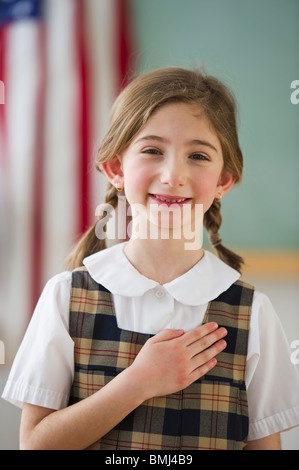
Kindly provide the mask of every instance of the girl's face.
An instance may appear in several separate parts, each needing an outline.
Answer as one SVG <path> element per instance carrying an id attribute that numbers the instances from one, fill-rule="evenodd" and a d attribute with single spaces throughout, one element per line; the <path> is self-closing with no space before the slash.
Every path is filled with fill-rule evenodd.
<path id="1" fill-rule="evenodd" d="M 140 204 L 149 209 L 154 204 L 167 209 L 175 208 L 179 209 L 188 203 L 193 211 L 197 204 L 202 204 L 203 214 L 209 209 L 215 197 L 222 195 L 230 189 L 234 182 L 234 176 L 223 171 L 223 158 L 220 141 L 199 106 L 182 103 L 171 103 L 163 106 L 156 111 L 122 154 L 116 157 L 118 161 L 113 163 L 113 171 L 124 184 L 125 194 L 130 205 Z M 119 169 L 117 165 L 119 161 Z"/>

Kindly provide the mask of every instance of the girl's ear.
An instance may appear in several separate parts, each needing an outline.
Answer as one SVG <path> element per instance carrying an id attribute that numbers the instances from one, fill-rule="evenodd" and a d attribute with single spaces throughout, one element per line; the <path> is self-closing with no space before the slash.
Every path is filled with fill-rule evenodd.
<path id="1" fill-rule="evenodd" d="M 106 162 L 102 163 L 101 166 L 102 169 L 108 179 L 113 185 L 121 183 L 123 183 L 123 176 L 122 165 L 120 157 L 116 154 L 114 157 Z"/>
<path id="2" fill-rule="evenodd" d="M 236 175 L 226 171 L 224 171 L 221 175 L 219 179 L 217 187 L 218 193 L 222 196 L 228 192 L 233 186 L 235 183 L 237 178 Z"/>

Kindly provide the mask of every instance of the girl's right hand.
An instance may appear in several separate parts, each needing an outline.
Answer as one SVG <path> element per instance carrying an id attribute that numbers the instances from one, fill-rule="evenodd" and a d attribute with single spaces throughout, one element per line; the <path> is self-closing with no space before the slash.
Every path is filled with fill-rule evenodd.
<path id="1" fill-rule="evenodd" d="M 126 368 L 105 386 L 85 399 L 59 410 L 50 409 L 28 403 L 24 404 L 22 414 L 20 438 L 21 448 L 42 450 L 51 449 L 84 449 L 107 433 L 112 429 L 133 410 L 149 398 L 171 394 L 186 387 L 209 371 L 216 363 L 215 356 L 225 348 L 225 343 L 221 338 L 226 335 L 226 330 L 218 327 L 215 323 L 208 323 L 186 333 L 182 330 L 164 330 L 146 342 L 130 367 Z"/>
<path id="2" fill-rule="evenodd" d="M 144 394 L 145 400 L 156 396 L 162 396 L 174 393 L 185 388 L 211 370 L 217 363 L 215 356 L 222 351 L 226 347 L 226 343 L 222 338 L 228 333 L 222 326 L 220 329 L 216 323 L 212 322 L 200 326 L 186 333 L 182 330 L 165 329 L 147 341 L 139 353 L 130 367 L 135 385 L 140 388 L 140 392 Z"/>

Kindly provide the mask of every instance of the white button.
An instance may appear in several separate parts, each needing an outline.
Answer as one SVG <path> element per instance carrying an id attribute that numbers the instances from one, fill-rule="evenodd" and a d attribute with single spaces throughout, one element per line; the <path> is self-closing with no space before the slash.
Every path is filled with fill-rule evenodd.
<path id="1" fill-rule="evenodd" d="M 162 298 L 164 295 L 164 289 L 160 287 L 158 287 L 157 289 L 156 287 L 155 294 L 157 298 Z"/>

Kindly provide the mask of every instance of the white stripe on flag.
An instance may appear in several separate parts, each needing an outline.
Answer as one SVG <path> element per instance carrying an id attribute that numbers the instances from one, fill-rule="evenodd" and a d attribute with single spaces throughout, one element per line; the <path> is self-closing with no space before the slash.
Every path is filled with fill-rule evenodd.
<path id="1" fill-rule="evenodd" d="M 47 91 L 45 137 L 44 230 L 43 234 L 45 247 L 43 273 L 43 282 L 64 268 L 64 260 L 71 247 L 78 229 L 78 199 L 80 195 L 78 189 L 78 159 L 79 139 L 77 122 L 78 116 L 78 81 L 76 61 L 77 61 L 75 46 L 75 3 L 71 0 L 52 0 L 47 3 L 46 17 L 47 21 L 47 50 L 48 54 L 47 75 Z"/>
<path id="2" fill-rule="evenodd" d="M 7 38 L 8 50 L 6 68 L 7 72 L 6 79 L 6 125 L 8 146 L 7 150 L 10 164 L 10 209 L 8 222 L 10 234 L 9 244 L 6 248 L 10 254 L 6 273 L 8 282 L 5 299 L 7 303 L 6 309 L 9 313 L 6 317 L 6 337 L 11 338 L 8 347 L 12 348 L 20 339 L 28 322 L 31 290 L 30 281 L 30 265 L 32 257 L 31 247 L 33 220 L 32 203 L 33 169 L 37 126 L 36 121 L 37 99 L 36 93 L 39 83 L 38 45 L 39 27 L 34 21 L 16 22 L 9 30 Z"/>
<path id="3" fill-rule="evenodd" d="M 107 184 L 106 178 L 95 170 L 95 161 L 99 144 L 108 126 L 109 116 L 112 104 L 116 96 L 117 92 L 119 78 L 118 73 L 117 55 L 116 4 L 115 0 L 86 0 L 86 17 L 87 23 L 86 27 L 89 33 L 87 37 L 91 68 L 90 79 L 90 107 L 92 114 L 92 123 L 90 147 L 91 151 L 90 156 L 92 205 L 91 209 L 94 223 L 95 209 L 102 200 L 104 196 Z"/>

